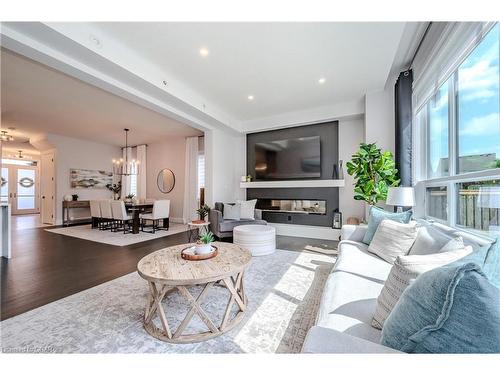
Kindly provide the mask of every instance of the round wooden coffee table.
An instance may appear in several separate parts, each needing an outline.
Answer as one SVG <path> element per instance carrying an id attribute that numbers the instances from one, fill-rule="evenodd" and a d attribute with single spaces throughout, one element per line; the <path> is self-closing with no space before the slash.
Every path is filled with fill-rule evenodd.
<path id="1" fill-rule="evenodd" d="M 139 261 L 137 268 L 139 275 L 149 282 L 149 295 L 144 315 L 143 324 L 146 331 L 151 335 L 161 340 L 173 343 L 187 343 L 203 341 L 220 335 L 235 327 L 242 318 L 246 309 L 247 299 L 244 290 L 244 284 L 243 275 L 251 260 L 251 253 L 234 244 L 228 243 L 214 242 L 218 249 L 218 255 L 211 259 L 199 261 L 189 261 L 181 258 L 181 250 L 190 245 L 186 244 L 174 246 L 159 250 L 146 256 Z M 183 320 L 174 332 L 171 331 L 162 302 L 167 294 L 176 290 L 189 302 L 190 308 Z M 213 321 L 210 317 L 202 308 L 201 304 L 206 297 L 209 290 L 216 285 L 226 287 L 229 292 L 229 299 L 222 320 L 218 323 Z M 196 313 L 208 328 L 208 330 L 191 334 L 182 334 Z M 188 286 L 203 285 L 202 292 L 195 298 L 189 291 Z M 157 326 L 154 320 L 155 314 L 159 319 L 161 327 Z M 232 313 L 233 307 L 236 302 L 237 308 L 236 314 Z"/>

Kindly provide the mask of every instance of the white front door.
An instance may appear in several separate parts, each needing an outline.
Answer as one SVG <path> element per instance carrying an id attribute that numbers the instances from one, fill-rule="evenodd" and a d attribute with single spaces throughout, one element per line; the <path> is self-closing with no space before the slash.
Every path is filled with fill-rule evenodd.
<path id="1" fill-rule="evenodd" d="M 6 190 L 2 189 L 2 200 L 4 200 L 4 190 L 6 193 L 6 197 L 11 204 L 13 215 L 22 214 L 31 214 L 39 212 L 38 187 L 38 168 L 35 166 L 25 166 L 9 165 L 2 168 L 2 178 L 4 174 L 4 169 L 8 169 L 8 176 L 6 172 L 5 174 L 7 177 L 7 184 L 8 186 Z"/>

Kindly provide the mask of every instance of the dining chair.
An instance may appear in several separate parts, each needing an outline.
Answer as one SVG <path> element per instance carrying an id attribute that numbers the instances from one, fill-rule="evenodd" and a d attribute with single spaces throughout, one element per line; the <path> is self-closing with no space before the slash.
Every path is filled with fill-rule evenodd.
<path id="1" fill-rule="evenodd" d="M 101 225 L 100 230 L 112 229 L 114 224 L 114 221 L 112 213 L 111 204 L 111 200 L 102 200 L 99 202 L 101 213 Z"/>
<path id="2" fill-rule="evenodd" d="M 92 221 L 92 228 L 98 228 L 100 224 L 101 218 L 100 202 L 97 200 L 90 200 L 90 209 Z"/>
<path id="3" fill-rule="evenodd" d="M 124 201 L 120 200 L 118 201 L 112 201 L 111 206 L 113 218 L 116 225 L 112 229 L 112 231 L 116 232 L 122 228 L 124 233 L 129 233 L 131 224 L 132 216 L 128 215 L 125 206 Z"/>
<path id="4" fill-rule="evenodd" d="M 155 233 L 155 231 L 160 229 L 159 223 L 160 219 L 164 221 L 164 225 L 163 228 L 167 230 L 169 229 L 169 218 L 170 204 L 170 200 L 156 200 L 153 204 L 153 208 L 152 213 L 145 213 L 140 216 L 141 222 L 141 230 L 144 232 L 150 232 L 144 230 L 146 221 L 153 221 L 152 227 L 152 231 L 149 233 Z"/>

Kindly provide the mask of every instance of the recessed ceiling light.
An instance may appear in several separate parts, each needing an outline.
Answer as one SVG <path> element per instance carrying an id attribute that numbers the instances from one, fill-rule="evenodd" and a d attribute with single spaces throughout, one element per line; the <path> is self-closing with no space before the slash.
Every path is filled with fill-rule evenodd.
<path id="1" fill-rule="evenodd" d="M 324 84 L 326 81 L 326 79 L 322 77 L 322 79 L 321 77 L 318 81 L 319 84 Z"/>
<path id="2" fill-rule="evenodd" d="M 249 101 L 253 101 L 254 100 L 254 96 L 252 95 L 248 95 L 248 97 L 247 97 Z"/>
<path id="3" fill-rule="evenodd" d="M 209 54 L 209 50 L 206 48 L 204 47 L 200 49 L 199 52 L 202 57 L 207 57 Z"/>

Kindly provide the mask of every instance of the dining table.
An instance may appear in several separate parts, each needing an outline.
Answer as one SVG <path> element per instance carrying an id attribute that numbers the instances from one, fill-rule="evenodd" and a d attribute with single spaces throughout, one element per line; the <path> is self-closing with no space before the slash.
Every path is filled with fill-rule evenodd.
<path id="1" fill-rule="evenodd" d="M 144 213 L 151 212 L 153 207 L 153 203 L 126 203 L 125 206 L 127 210 L 132 216 L 132 233 L 137 235 L 140 231 L 140 214 Z M 162 220 L 162 228 L 168 228 L 169 224 L 169 220 L 170 219 L 166 218 Z"/>

